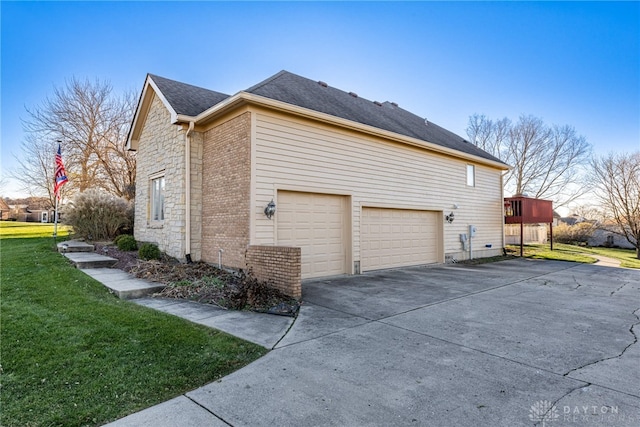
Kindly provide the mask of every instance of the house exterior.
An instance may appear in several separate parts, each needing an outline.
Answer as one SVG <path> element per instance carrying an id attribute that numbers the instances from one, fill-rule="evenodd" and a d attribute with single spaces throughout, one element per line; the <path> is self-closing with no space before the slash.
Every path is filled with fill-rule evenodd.
<path id="1" fill-rule="evenodd" d="M 623 235 L 623 231 L 617 224 L 611 223 L 605 223 L 595 229 L 588 240 L 588 246 L 598 246 L 619 248 L 628 249 L 635 249 L 635 246 L 628 241 Z"/>
<path id="2" fill-rule="evenodd" d="M 0 221 L 10 219 L 10 213 L 11 209 L 8 204 L 7 204 L 3 198 L 0 198 Z"/>
<path id="3" fill-rule="evenodd" d="M 231 96 L 152 75 L 147 75 L 127 142 L 128 149 L 137 151 L 137 174 L 135 208 L 135 239 L 156 243 L 168 254 L 180 259 L 201 260 L 234 268 L 251 268 L 256 276 L 299 298 L 303 279 L 365 272 L 380 269 L 499 255 L 503 246 L 503 213 L 502 174 L 509 166 L 462 138 L 390 102 L 374 102 L 283 70 L 257 85 Z M 471 246 L 459 235 L 468 234 L 470 225 L 476 226 Z M 276 213 L 269 217 L 264 213 L 271 201 Z"/>
<path id="4" fill-rule="evenodd" d="M 8 199 L 6 200 L 0 199 L 0 219 L 23 222 L 53 222 L 54 209 L 51 209 L 48 199 L 36 197 L 30 197 L 22 199 Z"/>

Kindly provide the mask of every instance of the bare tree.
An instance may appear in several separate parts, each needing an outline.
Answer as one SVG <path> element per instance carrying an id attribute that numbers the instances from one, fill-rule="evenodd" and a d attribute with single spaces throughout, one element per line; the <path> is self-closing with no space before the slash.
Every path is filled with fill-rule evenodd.
<path id="1" fill-rule="evenodd" d="M 70 182 L 65 186 L 68 192 L 84 191 L 90 188 L 101 188 L 110 193 L 131 200 L 134 194 L 133 188 L 135 180 L 135 158 L 133 153 L 126 151 L 124 147 L 128 129 L 135 107 L 135 99 L 132 93 L 119 97 L 114 96 L 110 84 L 97 80 L 93 82 L 73 78 L 61 88 L 55 88 L 52 97 L 47 97 L 41 105 L 32 109 L 27 109 L 28 119 L 23 122 L 24 128 L 28 135 L 22 145 L 22 157 L 17 159 L 19 166 L 14 176 L 23 179 L 24 185 L 33 191 L 52 195 L 54 157 L 57 141 L 61 141 L 65 166 Z"/>
<path id="2" fill-rule="evenodd" d="M 507 153 L 509 132 L 512 125 L 510 120 L 506 118 L 494 121 L 483 115 L 474 114 L 470 116 L 468 126 L 466 130 L 471 141 L 476 145 L 485 151 L 499 158 L 504 160 L 508 157 L 509 153 Z"/>
<path id="3" fill-rule="evenodd" d="M 618 227 L 608 228 L 608 230 L 623 236 L 636 248 L 636 256 L 640 260 L 640 152 L 630 153 L 611 154 L 593 159 L 592 164 L 593 171 L 592 182 L 596 196 L 599 198 L 602 206 Z"/>
<path id="4" fill-rule="evenodd" d="M 532 116 L 521 116 L 515 124 L 507 118 L 494 121 L 483 115 L 476 114 L 470 117 L 467 133 L 471 141 L 475 144 L 513 167 L 504 177 L 505 193 L 516 194 L 528 194 L 533 197 L 551 199 L 557 207 L 565 205 L 585 193 L 581 178 L 581 169 L 589 163 L 590 146 L 584 137 L 577 134 L 572 126 L 548 126 L 539 118 Z"/>
<path id="5" fill-rule="evenodd" d="M 21 143 L 22 157 L 16 157 L 18 168 L 14 175 L 15 179 L 20 183 L 23 191 L 27 191 L 30 196 L 42 196 L 48 198 L 52 206 L 56 205 L 53 192 L 54 188 L 55 162 L 54 158 L 57 148 L 57 144 L 54 140 L 50 140 L 39 141 L 34 134 L 28 134 L 24 141 Z M 67 191 L 64 185 L 60 191 Z"/>
<path id="6" fill-rule="evenodd" d="M 0 197 L 4 195 L 9 183 L 7 177 L 3 175 L 1 171 L 0 172 Z"/>

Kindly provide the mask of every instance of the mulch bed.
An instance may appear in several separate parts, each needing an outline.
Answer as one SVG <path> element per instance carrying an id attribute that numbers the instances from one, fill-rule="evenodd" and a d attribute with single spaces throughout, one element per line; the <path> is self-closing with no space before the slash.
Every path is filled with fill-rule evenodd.
<path id="1" fill-rule="evenodd" d="M 118 268 L 139 278 L 164 284 L 166 288 L 153 296 L 190 300 L 215 305 L 223 308 L 240 310 L 244 309 L 281 315 L 296 316 L 300 304 L 294 299 L 243 271 L 238 272 L 221 269 L 203 262 L 181 263 L 169 257 L 164 257 L 160 260 L 147 261 L 139 259 L 136 251 L 120 251 L 115 245 L 95 244 L 96 252 L 109 256 L 118 260 L 114 268 Z"/>

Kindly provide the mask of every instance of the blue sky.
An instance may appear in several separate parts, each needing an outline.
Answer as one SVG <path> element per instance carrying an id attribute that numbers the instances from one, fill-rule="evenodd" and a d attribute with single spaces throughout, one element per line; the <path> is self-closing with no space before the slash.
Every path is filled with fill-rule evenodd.
<path id="1" fill-rule="evenodd" d="M 140 91 L 147 72 L 230 94 L 243 90 L 284 69 L 373 100 L 397 102 L 400 106 L 465 137 L 468 116 L 478 113 L 497 118 L 533 114 L 549 124 L 571 125 L 592 144 L 596 153 L 640 150 L 640 3 L 636 2 L 442 2 L 190 2 L 1 2 L 1 174 L 15 167 L 14 155 L 20 156 L 19 145 L 24 137 L 21 120 L 26 118 L 25 107 L 36 107 L 69 77 L 109 80 L 116 92 Z M 19 195 L 15 183 L 2 190 L 3 196 Z"/>

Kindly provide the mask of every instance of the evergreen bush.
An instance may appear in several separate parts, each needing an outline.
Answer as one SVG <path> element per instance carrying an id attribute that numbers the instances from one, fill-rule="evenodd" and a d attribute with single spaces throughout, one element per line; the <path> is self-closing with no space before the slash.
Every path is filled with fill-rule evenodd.
<path id="1" fill-rule="evenodd" d="M 140 247 L 138 254 L 139 258 L 145 260 L 160 259 L 161 253 L 159 249 L 156 245 L 149 243 L 143 243 Z"/>
<path id="2" fill-rule="evenodd" d="M 121 235 L 117 240 L 116 244 L 119 250 L 124 251 L 133 251 L 137 249 L 138 249 L 137 244 L 137 243 L 134 237 L 130 235 Z"/>
<path id="3" fill-rule="evenodd" d="M 113 240 L 113 243 L 117 245 L 120 239 L 124 238 L 122 237 L 129 235 L 127 234 L 121 234 L 117 235 Z"/>

